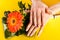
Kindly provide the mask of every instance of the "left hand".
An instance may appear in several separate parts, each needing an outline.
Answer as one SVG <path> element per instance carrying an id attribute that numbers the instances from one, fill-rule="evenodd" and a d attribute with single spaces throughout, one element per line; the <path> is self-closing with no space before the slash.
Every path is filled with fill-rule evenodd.
<path id="1" fill-rule="evenodd" d="M 44 27 L 44 26 L 48 20 L 50 16 L 49 13 L 50 13 L 49 10 L 48 6 L 43 3 L 44 2 L 37 1 L 33 1 L 32 3 L 30 16 L 30 22 L 26 29 L 27 32 L 28 30 L 28 34 L 26 35 L 30 36 L 34 35 L 37 30 L 37 28 L 43 29 Z M 38 34 L 39 36 L 42 31 L 40 30 Z"/>

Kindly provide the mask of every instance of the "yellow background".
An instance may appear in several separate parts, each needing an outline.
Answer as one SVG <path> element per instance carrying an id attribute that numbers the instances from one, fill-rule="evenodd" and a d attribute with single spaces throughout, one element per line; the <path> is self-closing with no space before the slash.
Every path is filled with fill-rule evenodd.
<path id="1" fill-rule="evenodd" d="M 0 40 L 60 40 L 60 17 L 56 17 L 55 19 L 53 18 L 51 18 L 45 26 L 45 27 L 41 35 L 40 36 L 39 38 L 37 35 L 36 35 L 32 37 L 28 37 L 25 35 L 15 36 L 11 38 L 5 39 L 4 34 L 3 26 L 2 22 L 2 18 L 4 15 L 4 11 L 6 11 L 11 10 L 9 11 L 17 10 L 18 11 L 19 10 L 18 3 L 19 0 L 0 0 Z M 60 2 L 60 0 L 43 0 L 43 2 L 47 4 L 49 6 L 50 6 L 59 2 Z M 30 0 L 21 0 L 24 2 L 22 3 L 27 3 L 31 4 Z M 26 6 L 27 6 L 27 5 L 26 4 Z"/>

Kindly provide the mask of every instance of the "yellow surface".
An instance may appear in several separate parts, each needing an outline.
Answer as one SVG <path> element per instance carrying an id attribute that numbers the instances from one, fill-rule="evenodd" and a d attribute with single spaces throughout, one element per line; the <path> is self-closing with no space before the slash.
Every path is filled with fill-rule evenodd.
<path id="1" fill-rule="evenodd" d="M 19 0 L 0 0 L 0 40 L 60 40 L 60 17 L 54 18 L 56 19 L 52 18 L 50 19 L 46 25 L 41 35 L 40 36 L 39 38 L 37 35 L 36 35 L 32 37 L 28 37 L 25 35 L 15 36 L 11 38 L 5 39 L 4 34 L 4 32 L 2 22 L 2 18 L 4 15 L 4 11 L 8 10 L 12 11 L 15 10 L 19 10 L 18 3 Z M 46 3 L 49 7 L 50 6 L 59 2 L 59 0 L 43 0 L 45 4 Z M 30 1 L 28 0 L 22 0 L 24 4 L 24 2 L 28 3 L 26 2 L 30 3 Z"/>

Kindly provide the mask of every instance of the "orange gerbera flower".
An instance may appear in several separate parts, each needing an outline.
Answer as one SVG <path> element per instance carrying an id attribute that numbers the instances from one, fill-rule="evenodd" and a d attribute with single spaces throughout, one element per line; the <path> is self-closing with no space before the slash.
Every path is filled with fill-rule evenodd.
<path id="1" fill-rule="evenodd" d="M 20 14 L 22 13 L 15 11 L 13 12 L 12 12 L 8 14 L 7 23 L 8 29 L 9 31 L 15 33 L 13 32 L 17 32 L 20 28 L 21 29 L 23 25 L 23 20 L 22 22 L 23 18 L 23 15 Z"/>

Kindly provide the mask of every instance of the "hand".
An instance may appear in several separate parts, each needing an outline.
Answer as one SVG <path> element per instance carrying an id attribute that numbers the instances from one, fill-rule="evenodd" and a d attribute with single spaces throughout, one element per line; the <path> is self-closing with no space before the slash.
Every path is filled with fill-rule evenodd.
<path id="1" fill-rule="evenodd" d="M 48 20 L 50 16 L 49 13 L 50 13 L 48 7 L 48 6 L 43 3 L 39 1 L 32 1 L 32 3 L 30 15 L 30 22 L 27 27 L 26 30 L 27 32 L 28 30 L 28 32 L 27 36 L 31 36 L 34 35 L 37 30 L 37 28 L 39 28 L 43 29 L 44 27 L 44 26 Z M 41 31 L 39 31 L 38 35 L 40 35 Z"/>

